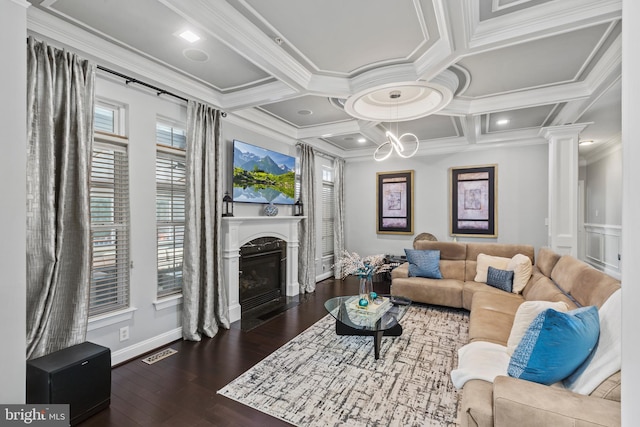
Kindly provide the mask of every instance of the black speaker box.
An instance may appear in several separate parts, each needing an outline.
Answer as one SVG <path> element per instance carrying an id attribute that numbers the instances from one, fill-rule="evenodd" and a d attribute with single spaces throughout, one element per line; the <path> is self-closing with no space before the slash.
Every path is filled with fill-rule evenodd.
<path id="1" fill-rule="evenodd" d="M 88 342 L 80 344 L 55 352 L 39 358 L 27 361 L 26 403 L 33 404 L 69 404 L 71 424 L 75 425 L 98 412 L 110 406 L 111 384 L 111 356 L 109 348 Z"/>

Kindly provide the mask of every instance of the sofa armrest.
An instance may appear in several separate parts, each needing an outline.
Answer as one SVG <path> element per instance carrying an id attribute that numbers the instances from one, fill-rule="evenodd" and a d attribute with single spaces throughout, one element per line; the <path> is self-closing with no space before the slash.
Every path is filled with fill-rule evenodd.
<path id="1" fill-rule="evenodd" d="M 391 277 L 392 279 L 397 278 L 405 278 L 409 277 L 409 263 L 405 262 L 391 271 Z"/>
<path id="2" fill-rule="evenodd" d="M 494 407 L 494 426 L 498 427 L 557 426 L 621 426 L 621 408 L 620 403 L 604 399 L 577 394 L 568 390 L 504 376 L 498 376 L 494 381 L 493 403 Z"/>

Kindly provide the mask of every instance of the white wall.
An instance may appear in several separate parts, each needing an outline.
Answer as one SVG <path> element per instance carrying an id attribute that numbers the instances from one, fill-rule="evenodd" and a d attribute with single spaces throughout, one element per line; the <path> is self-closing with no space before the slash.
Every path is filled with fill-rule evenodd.
<path id="1" fill-rule="evenodd" d="M 635 25 L 640 13 L 640 2 L 633 0 L 623 0 L 623 7 L 622 11 L 624 24 L 622 30 L 623 43 L 622 50 L 622 119 L 623 161 L 623 208 L 622 212 L 623 242 L 622 307 L 623 318 L 622 327 L 622 426 L 636 426 L 640 417 L 640 407 L 637 403 L 637 397 L 640 393 L 640 347 L 637 343 L 637 322 L 635 318 L 640 302 L 640 287 L 637 282 L 640 275 L 640 265 L 637 261 L 640 257 L 640 227 L 636 226 L 640 213 L 640 198 L 638 188 L 640 180 L 640 128 L 637 121 L 640 116 L 640 82 L 637 77 L 640 73 L 640 56 L 636 42 L 640 39 L 640 25 Z"/>
<path id="2" fill-rule="evenodd" d="M 26 159 L 27 148 L 26 139 L 26 8 L 27 2 L 2 0 L 0 4 L 0 40 L 2 40 L 2 57 L 0 88 L 4 100 L 0 104 L 0 125 L 3 130 L 2 152 L 3 160 L 0 170 L 0 222 L 3 226 L 2 242 L 0 246 L 0 269 L 2 276 L 0 283 L 0 339 L 3 344 L 0 353 L 0 404 L 25 403 L 26 342 Z"/>
<path id="3" fill-rule="evenodd" d="M 545 221 L 547 214 L 548 150 L 545 144 L 492 150 L 478 150 L 452 154 L 417 157 L 409 159 L 390 158 L 380 163 L 370 159 L 362 161 L 348 161 L 346 167 L 345 245 L 347 250 L 359 252 L 364 255 L 373 253 L 394 254 L 404 254 L 404 248 L 410 248 L 414 237 L 421 232 L 433 233 L 440 241 L 452 241 L 449 231 L 449 168 L 454 167 L 493 164 L 498 164 L 497 184 L 498 188 L 497 197 L 498 211 L 497 215 L 498 239 L 478 238 L 459 238 L 458 241 L 470 241 L 530 244 L 538 248 L 547 244 L 547 232 Z M 398 235 L 376 234 L 376 172 L 414 170 L 414 235 Z"/>
<path id="4" fill-rule="evenodd" d="M 99 319 L 90 319 L 87 340 L 110 348 L 112 352 L 112 362 L 116 364 L 174 340 L 181 338 L 181 300 L 172 300 L 167 304 L 157 304 L 156 220 L 155 199 L 156 122 L 159 117 L 186 124 L 186 103 L 165 96 L 159 97 L 155 92 L 127 84 L 121 79 L 98 77 L 96 81 L 96 99 L 125 105 L 126 111 L 127 134 L 129 138 L 130 200 L 131 222 L 130 226 L 131 260 L 134 266 L 130 271 L 131 307 L 136 309 L 131 312 Z M 119 341 L 119 329 L 129 326 L 129 340 Z"/>

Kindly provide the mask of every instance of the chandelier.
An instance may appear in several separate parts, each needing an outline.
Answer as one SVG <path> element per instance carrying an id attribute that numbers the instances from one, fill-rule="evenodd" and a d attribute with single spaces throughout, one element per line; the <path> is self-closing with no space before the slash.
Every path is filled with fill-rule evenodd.
<path id="1" fill-rule="evenodd" d="M 390 130 L 386 130 L 385 135 L 387 140 L 378 146 L 373 156 L 376 161 L 384 161 L 394 152 L 399 156 L 403 158 L 409 158 L 417 153 L 419 146 L 419 141 L 416 135 L 412 133 L 405 133 L 397 137 L 398 131 L 397 113 L 398 109 L 397 104 L 398 100 L 401 96 L 401 91 L 397 90 L 394 90 L 389 93 L 389 98 L 396 101 L 396 130 L 395 134 Z"/>

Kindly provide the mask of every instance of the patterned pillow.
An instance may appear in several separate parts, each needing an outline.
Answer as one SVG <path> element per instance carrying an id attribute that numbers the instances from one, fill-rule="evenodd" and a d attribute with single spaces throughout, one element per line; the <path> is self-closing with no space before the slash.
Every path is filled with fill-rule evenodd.
<path id="1" fill-rule="evenodd" d="M 489 266 L 487 276 L 487 285 L 489 285 L 507 292 L 512 292 L 514 273 L 513 271 L 499 269 Z"/>
<path id="2" fill-rule="evenodd" d="M 566 312 L 559 312 L 552 309 L 548 309 L 540 313 L 533 321 L 515 350 L 511 358 L 508 369 L 509 376 L 548 385 L 561 381 L 573 373 L 589 356 L 597 344 L 599 335 L 599 320 L 598 311 L 595 306 L 589 306 Z"/>
<path id="3" fill-rule="evenodd" d="M 404 249 L 409 263 L 409 277 L 421 277 L 437 279 L 443 279 L 439 268 L 440 252 L 439 250 L 424 250 Z"/>

